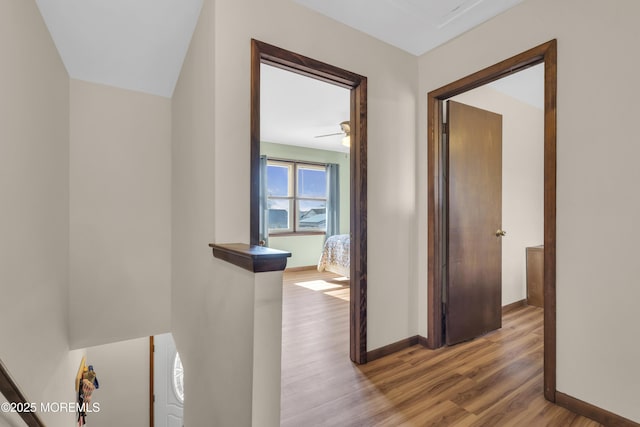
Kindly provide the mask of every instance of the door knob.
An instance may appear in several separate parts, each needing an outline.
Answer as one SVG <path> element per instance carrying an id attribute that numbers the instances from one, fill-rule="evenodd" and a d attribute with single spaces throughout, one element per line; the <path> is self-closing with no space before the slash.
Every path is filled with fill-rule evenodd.
<path id="1" fill-rule="evenodd" d="M 502 237 L 506 235 L 507 233 L 507 232 L 501 229 L 500 229 L 496 231 L 495 235 L 498 237 Z"/>

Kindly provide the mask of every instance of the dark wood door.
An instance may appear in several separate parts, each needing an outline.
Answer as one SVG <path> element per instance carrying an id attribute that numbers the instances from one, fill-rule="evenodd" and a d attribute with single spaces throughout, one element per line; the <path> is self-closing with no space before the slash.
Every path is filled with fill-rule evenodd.
<path id="1" fill-rule="evenodd" d="M 501 327 L 501 263 L 502 159 L 502 116 L 494 113 L 448 100 L 447 107 L 448 135 L 448 195 L 447 199 L 448 227 L 447 273 L 445 283 L 445 338 L 448 345 L 468 340 Z"/>

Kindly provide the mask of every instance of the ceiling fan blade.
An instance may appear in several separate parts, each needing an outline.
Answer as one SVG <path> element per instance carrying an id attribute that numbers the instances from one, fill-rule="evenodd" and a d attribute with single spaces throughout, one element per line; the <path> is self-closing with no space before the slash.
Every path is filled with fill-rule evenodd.
<path id="1" fill-rule="evenodd" d="M 339 132 L 337 133 L 328 134 L 322 135 L 318 135 L 313 138 L 319 138 L 333 136 L 340 135 L 344 135 L 344 132 Z"/>

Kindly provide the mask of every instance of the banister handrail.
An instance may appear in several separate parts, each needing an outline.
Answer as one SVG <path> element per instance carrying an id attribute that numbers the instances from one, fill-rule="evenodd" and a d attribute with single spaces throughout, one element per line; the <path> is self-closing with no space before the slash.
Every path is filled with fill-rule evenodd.
<path id="1" fill-rule="evenodd" d="M 2 361 L 0 359 L 0 392 L 6 399 L 9 403 L 13 403 L 25 405 L 30 405 L 30 401 L 27 400 L 25 396 L 11 376 Z M 36 412 L 24 412 L 19 412 L 20 416 L 29 427 L 46 427 L 41 419 Z"/>

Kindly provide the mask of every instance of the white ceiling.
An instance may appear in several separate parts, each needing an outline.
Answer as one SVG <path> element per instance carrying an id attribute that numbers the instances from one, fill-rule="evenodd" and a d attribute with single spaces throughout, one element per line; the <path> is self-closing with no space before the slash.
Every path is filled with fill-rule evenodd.
<path id="1" fill-rule="evenodd" d="M 203 0 L 37 0 L 37 4 L 71 78 L 123 88 L 171 98 L 201 9 Z"/>
<path id="2" fill-rule="evenodd" d="M 340 122 L 349 120 L 350 112 L 350 90 L 267 65 L 262 64 L 260 77 L 261 95 L 261 115 L 260 120 L 262 141 L 301 146 L 334 151 L 349 152 L 348 148 L 341 145 L 341 135 L 318 138 L 315 136 L 341 132 Z"/>
<path id="3" fill-rule="evenodd" d="M 298 3 L 365 33 L 415 55 L 420 55 L 452 39 L 516 5 L 524 0 L 293 0 Z"/>
<path id="4" fill-rule="evenodd" d="M 204 0 L 35 0 L 38 6 L 71 78 L 168 97 L 171 97 Z M 420 55 L 514 6 L 524 0 L 291 0 L 416 55 Z"/>
<path id="5" fill-rule="evenodd" d="M 487 85 L 496 90 L 541 110 L 544 110 L 544 64 L 539 64 L 491 83 Z"/>
<path id="6" fill-rule="evenodd" d="M 339 122 L 349 119 L 350 94 L 349 90 L 267 65 L 261 64 L 261 137 L 262 141 L 349 153 L 349 149 L 341 145 L 341 135 L 315 139 L 314 136 L 340 132 Z M 489 84 L 488 86 L 504 94 L 541 110 L 544 110 L 544 65 L 539 64 Z"/>
<path id="7" fill-rule="evenodd" d="M 204 0 L 35 0 L 71 78 L 167 97 L 171 98 Z M 422 54 L 519 3 L 524 0 L 292 0 L 416 55 Z M 348 152 L 340 143 L 341 136 L 313 138 L 318 135 L 340 132 L 339 122 L 349 119 L 349 90 L 263 65 L 262 84 L 262 140 Z M 514 97 L 522 96 L 532 102 L 541 104 L 542 100 L 532 101 L 531 94 L 541 94 L 530 80 L 523 83 L 495 83 L 495 89 L 508 91 Z"/>

